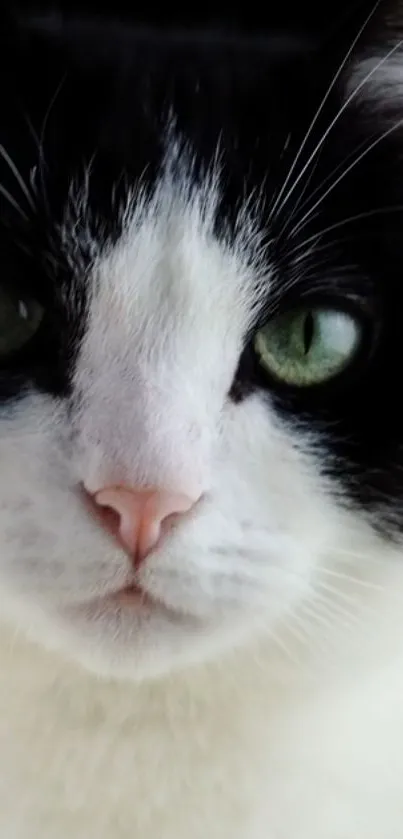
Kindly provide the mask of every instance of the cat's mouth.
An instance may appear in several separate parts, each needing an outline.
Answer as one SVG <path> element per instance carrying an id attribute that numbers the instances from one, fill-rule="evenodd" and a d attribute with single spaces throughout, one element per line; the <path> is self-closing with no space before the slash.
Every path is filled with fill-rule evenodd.
<path id="1" fill-rule="evenodd" d="M 169 617 L 171 621 L 183 620 L 185 616 L 181 613 L 170 606 L 161 599 L 154 596 L 137 583 L 130 582 L 120 588 L 103 595 L 97 599 L 97 604 L 93 603 L 102 609 L 121 609 L 150 615 L 155 614 L 162 616 Z"/>
<path id="2" fill-rule="evenodd" d="M 161 607 L 161 602 L 156 601 L 150 594 L 137 584 L 133 583 L 130 583 L 117 590 L 105 595 L 103 599 L 110 602 L 125 606 L 139 606 L 151 608 Z"/>

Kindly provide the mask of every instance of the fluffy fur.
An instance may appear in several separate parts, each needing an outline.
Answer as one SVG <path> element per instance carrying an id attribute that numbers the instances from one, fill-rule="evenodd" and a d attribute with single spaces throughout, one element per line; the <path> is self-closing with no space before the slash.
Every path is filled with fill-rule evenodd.
<path id="1" fill-rule="evenodd" d="M 161 30 L 101 18 L 24 13 L 4 24 L 2 129 L 0 135 L 2 281 L 24 300 L 37 299 L 45 313 L 40 329 L 25 349 L 0 363 L 0 721 L 0 834 L 7 839 L 304 839 L 401 839 L 403 828 L 401 729 L 403 722 L 402 410 L 396 368 L 400 363 L 402 291 L 400 118 L 382 102 L 399 96 L 398 49 L 381 37 L 390 3 L 360 12 L 329 40 L 299 32 L 281 40 L 269 26 L 260 34 L 211 28 Z M 362 353 L 338 381 L 315 389 L 284 388 L 268 378 L 254 356 L 253 337 L 258 325 L 302 301 L 336 304 L 353 312 L 362 331 Z M 137 570 L 88 510 L 82 493 L 114 484 L 167 487 L 200 500 Z M 113 593 L 134 582 L 154 601 L 118 602 Z"/>

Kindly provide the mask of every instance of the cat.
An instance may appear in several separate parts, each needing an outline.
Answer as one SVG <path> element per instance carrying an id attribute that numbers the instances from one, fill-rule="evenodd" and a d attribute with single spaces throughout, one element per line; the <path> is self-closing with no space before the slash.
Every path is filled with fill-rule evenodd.
<path id="1" fill-rule="evenodd" d="M 403 297 L 403 107 L 403 4 L 398 0 L 358 4 L 335 21 L 292 25 L 288 8 L 281 19 L 250 25 L 217 14 L 190 22 L 179 15 L 151 22 L 145 13 L 3 8 L 0 41 L 0 617 L 0 835 L 6 839 L 394 839 L 403 837 L 403 415 L 400 387 Z"/>

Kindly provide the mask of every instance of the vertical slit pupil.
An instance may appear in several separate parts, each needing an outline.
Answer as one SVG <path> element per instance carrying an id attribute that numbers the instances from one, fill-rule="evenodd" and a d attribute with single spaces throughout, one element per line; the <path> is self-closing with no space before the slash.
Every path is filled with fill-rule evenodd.
<path id="1" fill-rule="evenodd" d="M 311 347 L 314 334 L 314 318 L 311 312 L 308 312 L 304 320 L 303 331 L 304 351 L 306 356 L 309 352 Z"/>

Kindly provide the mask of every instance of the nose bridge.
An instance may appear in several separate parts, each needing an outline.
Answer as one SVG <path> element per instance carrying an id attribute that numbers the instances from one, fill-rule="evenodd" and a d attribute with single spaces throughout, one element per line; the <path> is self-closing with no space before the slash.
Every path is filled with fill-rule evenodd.
<path id="1" fill-rule="evenodd" d="M 208 483 L 211 451 L 225 389 L 223 385 L 218 340 L 214 340 L 217 330 L 211 326 L 211 335 L 202 312 L 196 311 L 194 306 L 181 312 L 170 300 L 164 311 L 151 295 L 147 305 L 142 301 L 136 318 L 136 298 L 128 304 L 124 313 L 120 304 L 115 318 L 108 304 L 111 296 L 102 292 L 93 311 L 77 364 L 75 383 L 77 387 L 77 420 L 80 442 L 80 457 L 89 482 L 94 489 L 114 483 L 136 486 L 158 486 L 194 497 L 204 491 Z M 206 352 L 206 331 L 210 338 Z"/>
<path id="2" fill-rule="evenodd" d="M 152 372 L 148 380 L 133 376 L 130 382 L 116 373 L 112 377 L 107 375 L 107 380 L 97 379 L 96 386 L 87 390 L 78 414 L 80 457 L 88 484 L 95 489 L 106 484 L 117 483 L 139 486 L 161 486 L 195 497 L 204 491 L 209 481 L 209 468 L 214 425 L 208 416 L 205 404 L 201 397 L 197 398 L 197 385 L 193 390 L 181 393 L 174 385 L 170 390 L 168 382 L 162 387 L 152 380 Z"/>

